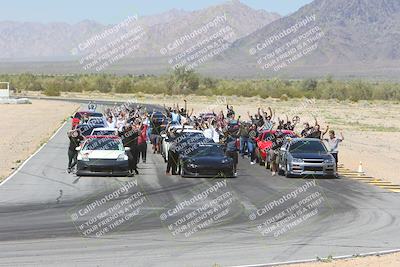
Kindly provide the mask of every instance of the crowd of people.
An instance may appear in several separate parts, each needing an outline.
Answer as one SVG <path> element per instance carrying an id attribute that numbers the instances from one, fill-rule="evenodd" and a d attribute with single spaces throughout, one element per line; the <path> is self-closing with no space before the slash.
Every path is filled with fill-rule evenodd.
<path id="1" fill-rule="evenodd" d="M 193 110 L 187 111 L 187 101 L 183 108 L 176 104 L 171 107 L 164 106 L 164 112 L 152 110 L 151 111 L 142 106 L 123 105 L 105 109 L 103 113 L 106 118 L 107 127 L 116 129 L 125 147 L 129 147 L 130 151 L 128 152 L 130 173 L 135 174 L 139 173 L 137 166 L 141 159 L 143 163 L 146 163 L 147 144 L 151 144 L 153 153 L 161 153 L 161 133 L 164 132 L 170 136 L 176 134 L 172 125 L 192 126 L 196 130 L 203 131 L 205 137 L 211 139 L 216 143 L 224 144 L 226 155 L 234 160 L 236 170 L 239 156 L 243 158 L 247 155 L 251 165 L 256 163 L 256 152 L 257 139 L 265 130 L 275 130 L 271 137 L 272 145 L 267 152 L 271 154 L 272 158 L 276 158 L 277 152 L 285 141 L 282 137 L 283 130 L 295 131 L 300 122 L 299 116 L 294 116 L 291 120 L 287 115 L 284 120 L 277 116 L 270 106 L 265 110 L 259 107 L 255 114 L 248 113 L 248 120 L 243 120 L 235 111 L 233 105 L 226 105 L 226 110 L 216 113 L 212 110 L 196 115 Z M 325 131 L 321 132 L 320 126 L 316 118 L 313 127 L 306 121 L 298 136 L 305 138 L 314 138 L 325 140 L 328 144 L 328 148 L 338 162 L 338 147 L 340 142 L 344 140 L 342 133 L 341 138 L 337 138 L 334 131 L 327 126 Z M 69 173 L 76 163 L 77 152 L 75 148 L 85 139 L 76 127 L 67 133 L 71 143 L 68 152 L 69 160 L 68 171 Z M 166 174 L 178 174 L 178 155 L 173 150 L 168 159 Z M 272 164 L 272 174 L 276 173 L 277 166 Z M 85 123 L 88 117 L 83 117 L 80 123 Z M 329 138 L 323 138 L 329 131 Z"/>

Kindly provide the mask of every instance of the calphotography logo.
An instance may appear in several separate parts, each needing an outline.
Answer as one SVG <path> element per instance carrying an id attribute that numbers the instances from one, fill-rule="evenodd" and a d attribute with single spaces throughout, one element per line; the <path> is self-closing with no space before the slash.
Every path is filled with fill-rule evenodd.
<path id="1" fill-rule="evenodd" d="M 183 68 L 186 70 L 193 70 L 221 53 L 229 48 L 232 42 L 236 37 L 234 30 L 230 25 L 226 14 L 218 15 L 210 21 L 206 22 L 200 27 L 179 37 L 165 47 L 161 48 L 160 53 L 165 56 L 170 56 L 168 62 L 172 67 L 174 69 Z"/>
<path id="2" fill-rule="evenodd" d="M 203 231 L 208 229 L 209 230 L 217 224 L 228 221 L 238 215 L 235 211 L 240 206 L 234 192 L 229 189 L 227 182 L 227 180 L 215 180 L 211 183 L 205 183 L 192 189 L 192 193 L 188 194 L 185 198 L 175 204 L 168 205 L 160 215 L 161 221 L 174 239 L 190 238 L 199 234 Z"/>
<path id="3" fill-rule="evenodd" d="M 76 228 L 82 237 L 93 237 L 100 238 L 107 234 L 120 230 L 130 224 L 133 220 L 137 220 L 143 212 L 140 212 L 147 206 L 147 198 L 143 192 L 138 189 L 138 181 L 135 179 L 124 184 L 119 188 L 113 191 L 102 194 L 93 199 L 89 199 L 83 202 L 69 211 L 70 217 Z"/>
<path id="4" fill-rule="evenodd" d="M 133 56 L 135 51 L 139 50 L 143 38 L 146 34 L 146 32 L 142 26 L 137 24 L 138 14 L 127 18 L 121 22 L 93 36 L 89 39 L 81 43 L 70 51 L 75 56 L 82 55 L 79 61 L 80 64 L 85 71 L 94 70 L 98 72 L 102 71 L 106 68 L 116 63 L 122 59 L 129 56 Z"/>
<path id="5" fill-rule="evenodd" d="M 292 64 L 316 50 L 319 42 L 325 35 L 324 31 L 317 25 L 315 25 L 317 18 L 315 14 L 307 16 L 298 21 L 290 27 L 275 33 L 268 37 L 263 42 L 259 43 L 254 47 L 250 48 L 249 53 L 252 56 L 257 56 L 257 63 L 264 71 L 271 70 L 275 72 L 283 69 Z"/>

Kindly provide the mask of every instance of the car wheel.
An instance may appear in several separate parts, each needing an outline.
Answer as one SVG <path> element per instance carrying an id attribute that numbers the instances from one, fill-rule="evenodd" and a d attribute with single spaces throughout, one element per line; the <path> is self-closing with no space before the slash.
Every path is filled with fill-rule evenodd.
<path id="1" fill-rule="evenodd" d="M 284 172 L 283 172 L 281 164 L 279 163 L 277 167 L 278 169 L 278 175 L 284 175 Z"/>
<path id="2" fill-rule="evenodd" d="M 289 166 L 289 165 L 290 164 L 286 163 L 285 167 L 285 171 L 284 174 L 285 172 L 285 177 L 288 178 L 292 177 L 291 176 L 288 170 L 290 169 Z"/>

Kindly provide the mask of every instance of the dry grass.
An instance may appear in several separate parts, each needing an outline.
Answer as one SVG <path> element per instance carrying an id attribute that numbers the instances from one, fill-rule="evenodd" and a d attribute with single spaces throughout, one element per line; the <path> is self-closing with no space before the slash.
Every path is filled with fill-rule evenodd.
<path id="1" fill-rule="evenodd" d="M 0 181 L 10 174 L 27 158 L 44 143 L 61 124 L 78 106 L 77 104 L 55 101 L 33 100 L 32 104 L 18 105 L 0 105 L 0 118 L 2 125 L 0 132 L 1 137 L 0 142 Z"/>

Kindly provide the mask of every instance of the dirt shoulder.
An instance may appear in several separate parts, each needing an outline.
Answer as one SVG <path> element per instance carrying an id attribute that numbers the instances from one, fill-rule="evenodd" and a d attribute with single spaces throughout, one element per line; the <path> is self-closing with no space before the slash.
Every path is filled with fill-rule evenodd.
<path id="1" fill-rule="evenodd" d="M 2 123 L 0 130 L 0 163 L 0 182 L 8 176 L 25 160 L 39 148 L 42 144 L 48 140 L 51 136 L 61 125 L 79 106 L 78 104 L 56 101 L 36 100 L 32 100 L 32 104 L 22 104 L 18 105 L 12 104 L 6 104 L 0 105 L 0 119 Z"/>
<path id="2" fill-rule="evenodd" d="M 282 265 L 282 267 L 396 267 L 400 266 L 400 253 L 394 253 L 396 254 L 391 254 L 376 256 L 360 257 L 348 259 L 340 260 L 333 260 L 328 262 L 324 262 L 306 263 L 300 264 Z"/>

